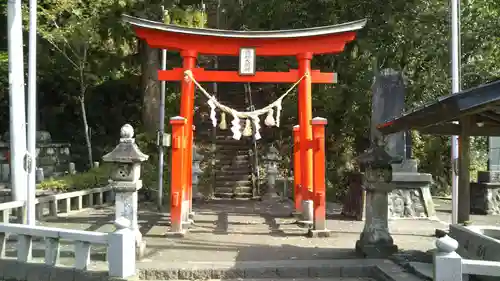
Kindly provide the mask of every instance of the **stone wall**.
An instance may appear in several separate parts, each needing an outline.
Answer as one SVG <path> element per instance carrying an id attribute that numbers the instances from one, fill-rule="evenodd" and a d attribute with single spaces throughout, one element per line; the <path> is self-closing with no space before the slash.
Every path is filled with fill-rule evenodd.
<path id="1" fill-rule="evenodd" d="M 37 134 L 36 157 L 37 167 L 43 169 L 44 175 L 46 177 L 57 176 L 62 175 L 68 171 L 70 160 L 70 143 L 56 143 L 52 142 L 50 133 L 43 131 L 39 131 Z M 9 150 L 9 136 L 7 132 L 0 142 L 0 182 L 9 182 L 10 180 Z"/>

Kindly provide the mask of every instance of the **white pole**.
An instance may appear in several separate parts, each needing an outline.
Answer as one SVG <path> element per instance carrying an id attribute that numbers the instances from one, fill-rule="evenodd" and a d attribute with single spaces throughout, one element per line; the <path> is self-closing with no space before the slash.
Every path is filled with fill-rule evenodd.
<path id="1" fill-rule="evenodd" d="M 161 210 L 163 205 L 163 184 L 164 172 L 163 174 L 164 166 L 164 152 L 163 141 L 165 122 L 164 124 L 165 116 L 165 101 L 166 81 L 161 81 L 160 105 L 159 116 L 160 117 L 159 124 L 158 138 L 159 142 L 158 146 L 159 154 L 158 186 L 158 193 L 157 204 L 159 209 Z M 167 50 L 162 48 L 162 54 L 161 69 L 166 71 L 167 57 Z M 164 7 L 162 5 L 162 16 L 165 17 Z"/>
<path id="2" fill-rule="evenodd" d="M 158 207 L 162 209 L 163 203 L 163 182 L 164 172 L 163 174 L 164 166 L 164 150 L 163 143 L 164 142 L 160 141 L 159 146 L 159 170 L 158 193 Z M 166 81 L 161 81 L 160 105 L 160 109 L 159 116 L 160 114 L 159 131 L 159 140 L 163 140 L 165 123 L 164 124 L 165 116 L 165 101 Z M 161 69 L 166 71 L 167 54 L 167 50 L 162 48 L 162 56 Z"/>
<path id="3" fill-rule="evenodd" d="M 8 49 L 9 71 L 9 92 L 10 114 L 10 155 L 11 183 L 12 196 L 14 201 L 27 201 L 26 189 L 27 183 L 27 174 L 23 164 L 26 153 L 26 127 L 25 104 L 24 73 L 23 44 L 23 38 L 21 4 L 21 0 L 8 0 Z"/>
<path id="4" fill-rule="evenodd" d="M 451 0 L 451 56 L 452 88 L 452 93 L 455 94 L 460 91 L 460 15 L 459 17 L 460 9 L 460 0 Z M 458 148 L 458 136 L 452 136 L 451 158 L 452 164 L 452 223 L 455 224 L 458 222 Z"/>
<path id="5" fill-rule="evenodd" d="M 37 0 L 29 0 L 29 61 L 28 84 L 28 131 L 27 135 L 28 145 L 28 152 L 31 157 L 31 164 L 29 167 L 28 175 L 27 210 L 27 221 L 28 225 L 36 225 L 35 216 L 36 181 L 35 173 L 36 165 L 36 130 L 37 108 L 36 70 L 36 56 L 37 52 L 36 48 L 37 42 Z"/>

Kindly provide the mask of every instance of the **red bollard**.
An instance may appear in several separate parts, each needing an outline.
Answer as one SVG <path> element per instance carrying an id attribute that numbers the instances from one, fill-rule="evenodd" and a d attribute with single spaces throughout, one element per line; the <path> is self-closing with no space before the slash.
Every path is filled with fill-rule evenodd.
<path id="1" fill-rule="evenodd" d="M 299 125 L 293 126 L 293 137 L 294 141 L 293 152 L 293 164 L 294 186 L 294 197 L 295 213 L 299 215 L 302 211 L 302 201 L 301 178 L 301 166 L 300 143 L 300 129 Z"/>
<path id="2" fill-rule="evenodd" d="M 170 123 L 172 126 L 172 154 L 171 159 L 172 163 L 171 168 L 171 225 L 170 234 L 184 235 L 183 222 L 182 224 L 184 211 L 183 206 L 184 196 L 186 191 L 185 175 L 184 171 L 185 165 L 183 165 L 184 155 L 186 144 L 184 130 L 186 122 L 185 118 L 178 116 L 170 118 Z"/>
<path id="3" fill-rule="evenodd" d="M 313 188 L 314 211 L 313 230 L 316 233 L 315 236 L 329 236 L 325 233 L 328 233 L 326 223 L 326 183 L 325 160 L 325 127 L 328 121 L 324 118 L 316 117 L 311 121 L 313 132 L 313 161 L 314 165 Z"/>

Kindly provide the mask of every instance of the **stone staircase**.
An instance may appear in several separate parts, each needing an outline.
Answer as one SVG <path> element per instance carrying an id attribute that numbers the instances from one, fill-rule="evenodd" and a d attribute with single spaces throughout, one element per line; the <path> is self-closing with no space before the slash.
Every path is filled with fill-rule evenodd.
<path id="1" fill-rule="evenodd" d="M 231 116 L 226 114 L 227 130 L 217 129 L 216 137 L 215 170 L 214 196 L 218 198 L 249 198 L 253 197 L 252 173 L 252 138 L 243 136 L 239 141 L 232 138 L 231 123 L 232 119 Z M 221 83 L 219 86 L 219 100 L 224 104 L 238 110 L 247 110 L 248 105 L 243 85 L 239 84 L 225 84 Z M 244 129 L 245 123 L 243 119 L 240 124 Z"/>
<path id="2" fill-rule="evenodd" d="M 196 103 L 199 107 L 199 111 L 195 115 L 196 129 L 195 138 L 195 142 L 198 146 L 211 147 L 215 129 L 215 154 L 209 153 L 205 155 L 205 160 L 208 165 L 212 165 L 213 173 L 215 177 L 209 183 L 213 197 L 218 198 L 252 198 L 254 194 L 252 182 L 252 138 L 243 136 L 238 140 L 232 139 L 231 123 L 232 119 L 230 115 L 226 114 L 226 118 L 227 130 L 222 130 L 218 127 L 213 129 L 210 117 L 210 109 L 206 104 L 206 97 L 198 97 Z M 218 100 L 224 104 L 240 111 L 247 110 L 249 105 L 245 96 L 244 85 L 233 83 L 218 83 Z M 217 116 L 218 125 L 220 124 L 221 116 L 218 111 Z M 240 126 L 244 129 L 245 123 L 243 119 Z M 213 90 L 210 85 L 206 89 Z"/>

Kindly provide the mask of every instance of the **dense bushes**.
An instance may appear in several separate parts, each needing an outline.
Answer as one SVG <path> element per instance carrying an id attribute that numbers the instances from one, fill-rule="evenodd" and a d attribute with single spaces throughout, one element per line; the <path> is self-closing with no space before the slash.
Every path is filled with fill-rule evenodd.
<path id="1" fill-rule="evenodd" d="M 101 187 L 107 185 L 111 170 L 111 164 L 104 164 L 97 168 L 93 168 L 85 172 L 72 175 L 66 175 L 61 177 L 55 178 L 50 178 L 43 181 L 37 185 L 37 188 L 43 190 L 50 190 L 64 192 L 71 191 L 88 189 L 92 188 Z"/>

